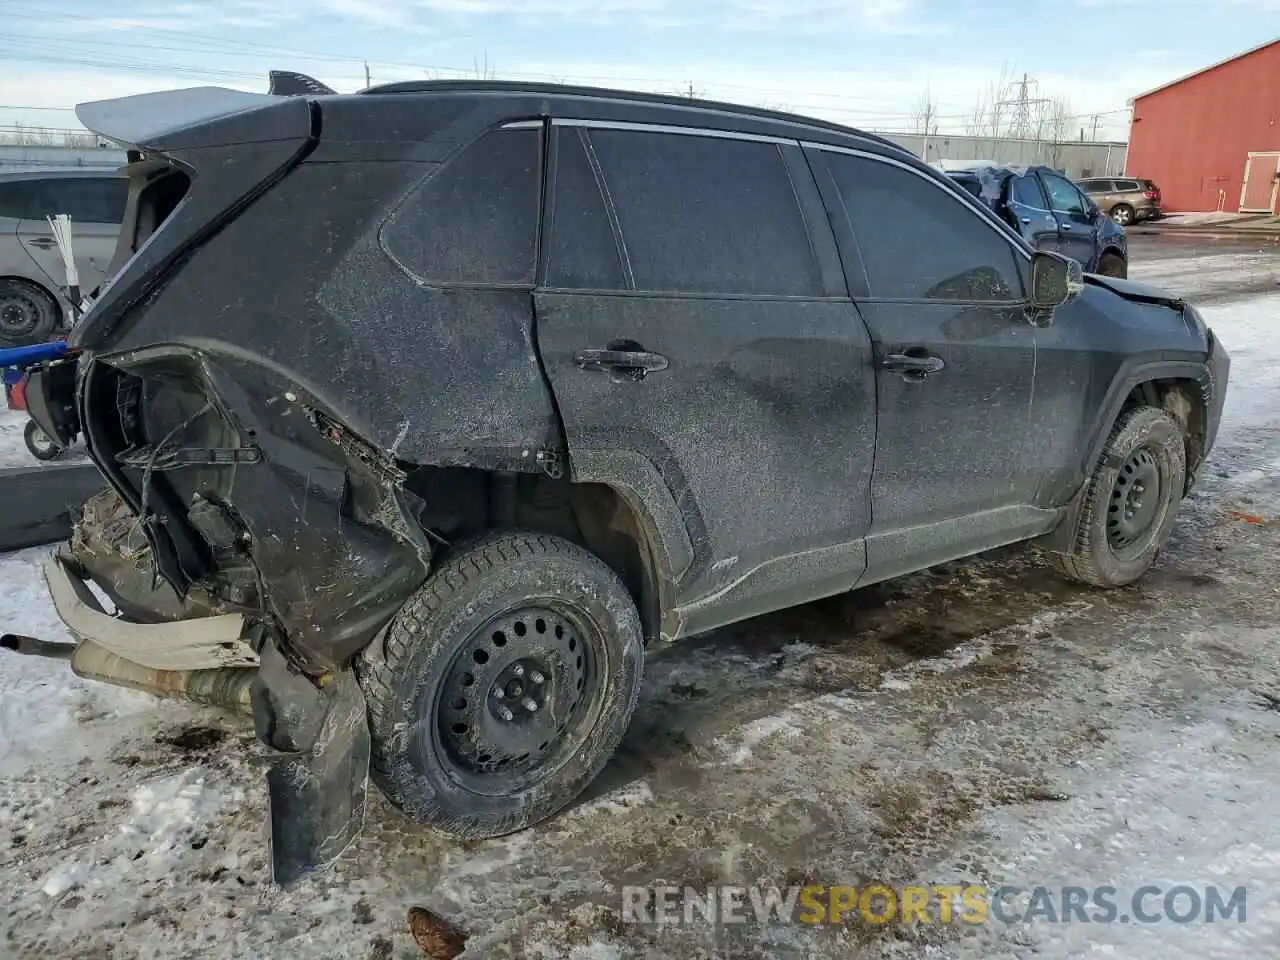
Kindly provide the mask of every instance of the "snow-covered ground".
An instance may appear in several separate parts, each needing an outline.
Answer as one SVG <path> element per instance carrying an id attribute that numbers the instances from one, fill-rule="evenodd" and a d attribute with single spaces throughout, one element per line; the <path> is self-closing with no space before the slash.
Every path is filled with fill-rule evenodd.
<path id="1" fill-rule="evenodd" d="M 25 445 L 23 433 L 29 418 L 26 412 L 0 408 L 0 469 L 39 466 L 43 463 L 32 455 Z M 56 462 L 63 462 L 73 459 L 85 459 L 82 445 L 77 445 L 65 452 Z"/>
<path id="2" fill-rule="evenodd" d="M 1026 549 L 1014 549 L 753 621 L 678 646 L 649 665 L 641 707 L 618 757 L 581 805 L 547 824 L 503 840 L 459 845 L 412 826 L 381 801 L 374 802 L 364 836 L 333 870 L 282 893 L 266 880 L 265 795 L 249 725 L 213 712 L 77 681 L 62 663 L 0 655 L 0 958 L 419 958 L 404 919 L 415 904 L 447 915 L 472 932 L 467 957 L 677 958 L 712 957 L 916 958 L 1114 957 L 1127 960 L 1280 956 L 1280 822 L 1273 809 L 1280 780 L 1280 666 L 1280 293 L 1205 306 L 1204 314 L 1233 355 L 1232 383 L 1217 450 L 1155 571 L 1137 587 L 1102 593 L 1062 584 Z M 1115 885 L 1120 903 L 1142 885 L 1249 888 L 1246 923 L 1050 924 L 908 927 L 633 926 L 619 922 L 622 884 L 862 884 Z M 31 550 L 0 557 L 0 625 L 9 631 L 59 638 Z M 1193 296 L 1205 270 L 1273 270 L 1245 259 L 1161 260 L 1132 272 Z"/>

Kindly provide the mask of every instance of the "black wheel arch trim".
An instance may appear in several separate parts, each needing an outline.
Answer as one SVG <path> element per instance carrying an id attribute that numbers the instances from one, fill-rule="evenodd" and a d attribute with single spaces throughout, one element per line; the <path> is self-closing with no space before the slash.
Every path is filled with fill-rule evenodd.
<path id="1" fill-rule="evenodd" d="M 1061 521 L 1054 531 L 1037 540 L 1047 550 L 1065 549 L 1060 542 L 1074 526 L 1074 518 L 1079 508 L 1094 465 L 1098 460 L 1110 434 L 1111 427 L 1122 412 L 1126 401 L 1135 388 L 1152 381 L 1176 379 L 1196 381 L 1201 384 L 1202 398 L 1207 414 L 1211 416 L 1214 409 L 1212 399 L 1213 391 L 1217 389 L 1206 361 L 1184 360 L 1157 360 L 1140 362 L 1124 367 L 1112 381 L 1098 415 L 1090 426 L 1088 447 L 1079 464 L 1078 482 Z M 1207 425 L 1206 446 L 1201 452 L 1202 458 L 1208 454 L 1208 441 L 1216 432 L 1216 423 Z M 1191 486 L 1198 463 L 1187 462 L 1187 488 Z"/>
<path id="2" fill-rule="evenodd" d="M 678 636 L 679 624 L 674 621 L 678 584 L 692 572 L 696 557 L 695 548 L 686 521 L 660 472 L 652 462 L 637 452 L 624 450 L 571 452 L 570 457 L 571 477 L 576 482 L 598 483 L 610 488 L 623 498 L 635 514 L 647 543 L 640 545 L 652 567 L 652 577 L 658 592 L 658 616 L 661 633 L 668 636 Z"/>

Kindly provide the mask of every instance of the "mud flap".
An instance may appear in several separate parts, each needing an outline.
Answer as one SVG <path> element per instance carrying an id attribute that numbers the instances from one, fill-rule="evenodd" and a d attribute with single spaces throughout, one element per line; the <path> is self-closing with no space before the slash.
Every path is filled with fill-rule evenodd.
<path id="1" fill-rule="evenodd" d="M 260 670 L 252 693 L 257 734 L 268 746 L 287 755 L 272 762 L 267 774 L 270 809 L 270 839 L 273 881 L 287 887 L 339 857 L 362 830 L 366 806 L 371 745 L 365 699 L 351 670 L 338 671 L 321 686 L 291 669 L 274 645 L 268 645 L 262 650 Z"/>

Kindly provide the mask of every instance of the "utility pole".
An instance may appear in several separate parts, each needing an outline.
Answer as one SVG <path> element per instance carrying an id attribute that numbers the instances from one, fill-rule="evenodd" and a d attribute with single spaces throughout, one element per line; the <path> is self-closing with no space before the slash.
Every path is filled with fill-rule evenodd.
<path id="1" fill-rule="evenodd" d="M 371 78 L 371 72 L 367 59 L 364 62 L 364 68 L 366 84 L 366 88 L 372 87 Z"/>
<path id="2" fill-rule="evenodd" d="M 995 104 L 998 116 L 1000 107 L 1007 106 L 1012 107 L 1012 117 L 1010 123 L 1010 135 L 1016 138 L 1025 139 L 1029 137 L 1032 131 L 1033 108 L 1040 108 L 1050 103 L 1049 98 L 1034 98 L 1029 93 L 1037 82 L 1024 72 L 1022 79 L 1014 84 L 1017 92 L 1012 98 L 1000 101 Z"/>
<path id="3" fill-rule="evenodd" d="M 1098 128 L 1100 120 L 1100 115 L 1095 113 L 1092 117 L 1092 127 L 1091 140 L 1096 142 L 1098 138 Z"/>
<path id="4" fill-rule="evenodd" d="M 686 95 L 688 98 L 693 99 L 697 97 L 697 94 L 694 87 L 692 80 L 688 81 Z"/>

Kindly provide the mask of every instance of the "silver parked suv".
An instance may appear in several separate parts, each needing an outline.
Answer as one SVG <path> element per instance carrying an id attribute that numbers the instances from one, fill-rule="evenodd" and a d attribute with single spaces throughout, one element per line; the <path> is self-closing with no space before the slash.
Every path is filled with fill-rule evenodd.
<path id="1" fill-rule="evenodd" d="M 69 312 L 65 270 L 47 216 L 66 214 L 72 218 L 72 234 L 81 291 L 88 293 L 104 282 L 114 253 L 127 198 L 128 180 L 113 171 L 68 170 L 0 175 L 0 347 L 46 341 L 64 329 Z"/>

